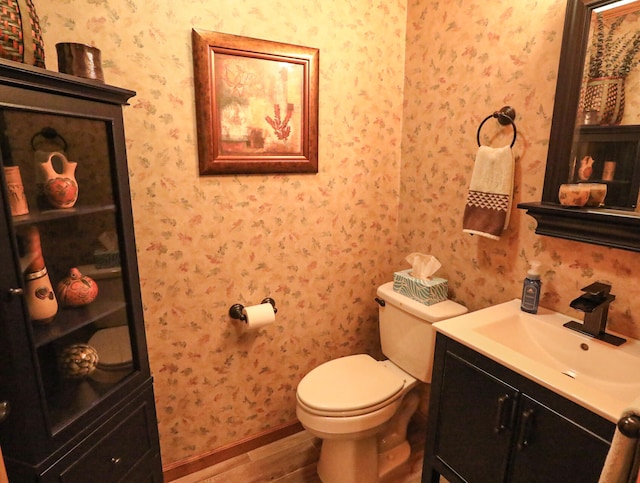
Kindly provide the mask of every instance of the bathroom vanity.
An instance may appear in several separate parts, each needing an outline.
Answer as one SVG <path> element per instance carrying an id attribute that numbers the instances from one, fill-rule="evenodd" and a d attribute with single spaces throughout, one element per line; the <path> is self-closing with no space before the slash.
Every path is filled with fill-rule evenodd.
<path id="1" fill-rule="evenodd" d="M 437 336 L 422 481 L 438 482 L 440 474 L 451 482 L 465 482 L 482 483 L 533 481 L 540 482 L 555 482 L 564 481 L 597 482 L 613 436 L 614 424 L 469 348 L 440 333 Z"/>
<path id="2" fill-rule="evenodd" d="M 536 315 L 520 311 L 520 300 L 515 299 L 433 324 L 437 332 L 422 481 L 437 482 L 440 474 L 451 482 L 489 483 L 502 482 L 557 482 L 562 481 L 597 482 L 611 444 L 616 424 L 627 409 L 640 405 L 640 341 L 628 337 L 624 343 L 617 345 L 568 328 L 567 324 L 580 327 L 582 322 L 540 306 Z"/>

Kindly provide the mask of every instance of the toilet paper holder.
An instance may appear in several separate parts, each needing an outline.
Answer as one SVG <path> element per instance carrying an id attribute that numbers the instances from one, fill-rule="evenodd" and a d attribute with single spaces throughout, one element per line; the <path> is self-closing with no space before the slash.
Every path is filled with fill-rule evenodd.
<path id="1" fill-rule="evenodd" d="M 240 320 L 246 322 L 247 318 L 243 313 L 244 307 L 242 304 L 237 303 L 232 305 L 229 310 L 229 316 L 234 319 Z M 270 303 L 273 307 L 274 313 L 277 313 L 276 304 L 275 300 L 269 297 L 263 299 L 261 303 Z"/>

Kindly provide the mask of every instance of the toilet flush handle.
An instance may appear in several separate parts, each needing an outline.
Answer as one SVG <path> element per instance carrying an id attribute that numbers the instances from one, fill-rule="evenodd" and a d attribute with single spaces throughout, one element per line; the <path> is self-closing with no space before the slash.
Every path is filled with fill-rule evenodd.
<path id="1" fill-rule="evenodd" d="M 374 300 L 382 307 L 384 307 L 386 304 L 384 300 L 378 297 L 377 296 Z"/>

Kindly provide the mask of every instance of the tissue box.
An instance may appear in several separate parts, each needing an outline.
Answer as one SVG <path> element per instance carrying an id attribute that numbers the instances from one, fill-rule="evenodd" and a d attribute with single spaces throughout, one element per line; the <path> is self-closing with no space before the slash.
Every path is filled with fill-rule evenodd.
<path id="1" fill-rule="evenodd" d="M 393 290 L 425 305 L 432 305 L 448 299 L 448 280 L 434 277 L 430 280 L 422 280 L 411 276 L 412 268 L 398 272 L 394 272 L 393 286 Z"/>
<path id="2" fill-rule="evenodd" d="M 115 267 L 120 265 L 120 259 L 118 251 L 111 251 L 102 249 L 98 249 L 94 251 L 94 262 L 96 268 L 110 268 Z"/>

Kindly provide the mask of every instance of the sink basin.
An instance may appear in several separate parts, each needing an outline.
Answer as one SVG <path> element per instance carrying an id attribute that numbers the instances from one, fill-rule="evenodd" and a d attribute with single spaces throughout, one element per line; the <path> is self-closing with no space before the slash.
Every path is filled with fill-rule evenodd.
<path id="1" fill-rule="evenodd" d="M 436 330 L 554 391 L 613 422 L 617 422 L 625 409 L 640 403 L 640 342 L 636 340 L 627 338 L 627 342 L 617 347 L 569 329 L 563 326 L 571 317 L 542 308 L 534 315 L 520 311 L 520 299 L 511 301 L 433 324 Z"/>

